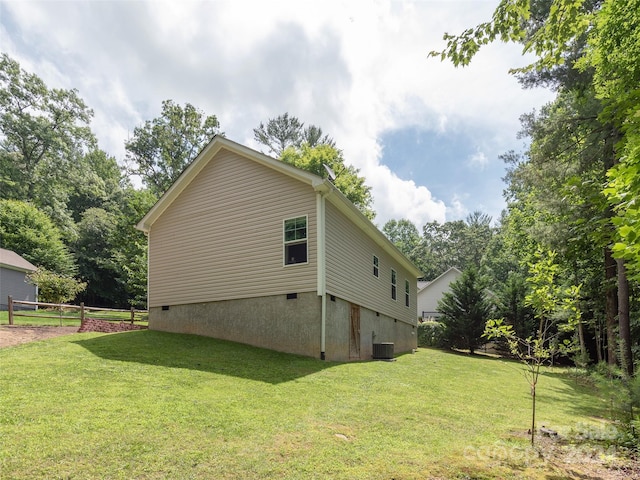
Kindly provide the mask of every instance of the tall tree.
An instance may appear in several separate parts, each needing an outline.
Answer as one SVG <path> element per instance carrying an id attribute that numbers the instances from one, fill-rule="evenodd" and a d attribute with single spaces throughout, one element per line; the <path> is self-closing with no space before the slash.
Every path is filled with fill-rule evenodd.
<path id="1" fill-rule="evenodd" d="M 333 184 L 366 216 L 371 220 L 376 216 L 372 206 L 373 200 L 370 187 L 365 184 L 365 178 L 360 176 L 358 170 L 352 166 L 346 165 L 341 151 L 332 146 L 324 144 L 313 147 L 304 142 L 301 147 L 288 147 L 283 153 L 280 159 L 284 162 L 323 177 L 327 177 L 327 172 L 324 165 L 330 167 L 336 174 Z"/>
<path id="2" fill-rule="evenodd" d="M 130 174 L 139 176 L 144 184 L 157 196 L 162 195 L 171 185 L 214 135 L 221 134 L 218 121 L 215 115 L 207 116 L 188 102 L 183 108 L 170 100 L 164 100 L 162 104 L 162 111 L 160 116 L 134 129 L 133 138 L 125 142 L 127 169 Z"/>
<path id="3" fill-rule="evenodd" d="M 34 206 L 25 202 L 14 200 L 0 200 L 0 238 L 2 242 L 2 248 L 14 251 L 38 267 L 42 267 L 58 274 L 71 275 L 75 274 L 77 268 L 72 255 L 62 240 L 60 231 L 46 215 Z"/>
<path id="4" fill-rule="evenodd" d="M 314 147 L 324 145 L 335 147 L 335 143 L 332 138 L 324 134 L 320 127 L 313 125 L 304 128 L 304 123 L 300 121 L 297 117 L 285 113 L 274 118 L 269 119 L 265 124 L 261 122 L 259 126 L 253 130 L 255 140 L 268 148 L 268 153 L 280 158 L 288 147 L 296 147 L 300 148 L 305 143 L 310 147 Z"/>
<path id="5" fill-rule="evenodd" d="M 393 219 L 386 222 L 382 229 L 382 231 L 393 244 L 409 259 L 424 272 L 427 271 L 429 267 L 421 254 L 424 251 L 421 248 L 422 239 L 416 226 L 410 220 L 406 219 L 394 220 Z"/>
<path id="6" fill-rule="evenodd" d="M 616 175 L 626 167 L 615 167 L 621 158 L 634 158 L 634 149 L 628 150 L 634 143 L 634 125 L 637 125 L 639 72 L 636 55 L 640 50 L 638 30 L 638 0 L 502 0 L 494 13 L 492 20 L 465 31 L 459 36 L 444 34 L 447 45 L 443 51 L 430 54 L 450 59 L 455 65 L 467 65 L 481 46 L 497 39 L 519 42 L 523 45 L 523 51 L 535 54 L 536 60 L 527 67 L 513 70 L 522 74 L 526 84 L 549 84 L 559 89 L 559 101 L 569 98 L 567 94 L 577 96 L 587 93 L 587 98 L 594 98 L 593 91 L 597 92 L 601 103 L 594 116 L 576 118 L 578 131 L 600 134 L 605 140 L 600 144 L 591 142 L 586 136 L 578 136 L 576 143 L 584 161 L 585 143 L 597 146 L 601 152 L 608 149 L 603 156 L 605 168 L 614 181 L 606 191 L 614 211 L 621 213 L 614 221 L 620 241 L 616 245 L 614 255 L 618 257 L 616 275 L 618 288 L 617 303 L 620 332 L 629 332 L 629 304 L 624 250 L 636 240 L 632 219 L 637 209 L 631 208 L 629 214 L 625 213 L 624 193 L 633 191 L 632 180 L 640 170 L 631 163 L 631 168 L 621 175 L 625 180 L 615 184 Z M 605 273 L 611 277 L 611 237 L 604 247 Z M 614 307 L 615 291 L 607 287 L 607 309 Z M 629 350 L 624 359 L 626 371 L 630 372 Z M 611 213 L 603 209 L 605 223 L 611 223 Z M 609 353 L 611 361 L 613 349 L 610 335 Z M 630 341 L 624 340 L 625 348 L 630 349 Z M 610 309 L 606 315 L 610 321 L 613 316 Z M 555 129 L 562 133 L 562 125 L 558 124 Z M 566 140 L 573 141 L 572 136 L 566 135 Z M 607 231 L 606 226 L 600 225 L 600 230 Z M 599 123 L 601 128 L 592 128 Z"/>
<path id="7" fill-rule="evenodd" d="M 97 306 L 126 306 L 126 296 L 121 280 L 120 267 L 114 260 L 114 251 L 112 237 L 114 236 L 117 224 L 117 220 L 115 215 L 101 208 L 89 208 L 83 212 L 82 217 L 78 225 L 79 236 L 73 246 L 75 255 L 79 268 L 79 276 L 87 285 L 87 289 L 82 297 L 86 304 Z"/>
<path id="8" fill-rule="evenodd" d="M 95 147 L 96 141 L 89 127 L 93 113 L 79 96 L 77 90 L 49 89 L 37 75 L 24 71 L 18 63 L 5 54 L 0 57 L 0 198 L 14 199 L 34 202 L 39 208 L 43 208 L 61 228 L 72 229 L 72 223 L 66 209 L 68 177 L 84 154 Z"/>
<path id="9" fill-rule="evenodd" d="M 446 343 L 452 348 L 468 349 L 473 354 L 478 347 L 486 343 L 483 337 L 486 322 L 490 319 L 493 311 L 493 306 L 486 296 L 486 284 L 476 268 L 471 267 L 463 272 L 462 276 L 451 284 L 449 292 L 445 292 L 438 305 L 438 311 L 442 314 L 439 320 L 443 325 L 443 337 Z"/>

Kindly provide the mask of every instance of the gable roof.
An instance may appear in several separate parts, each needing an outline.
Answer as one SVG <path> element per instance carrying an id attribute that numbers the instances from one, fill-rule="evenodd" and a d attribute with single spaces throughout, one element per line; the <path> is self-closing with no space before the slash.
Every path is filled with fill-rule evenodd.
<path id="1" fill-rule="evenodd" d="M 0 267 L 8 268 L 9 269 L 27 272 L 32 272 L 37 270 L 37 267 L 16 253 L 10 250 L 0 248 Z"/>
<path id="2" fill-rule="evenodd" d="M 354 224 L 362 230 L 377 244 L 401 265 L 417 278 L 422 275 L 419 269 L 399 251 L 373 223 L 329 181 L 321 177 L 273 158 L 218 135 L 213 137 L 209 143 L 148 212 L 135 227 L 147 234 L 153 224 L 214 157 L 223 149 L 229 151 L 286 175 L 311 187 L 317 192 L 324 194 L 326 199 L 334 205 Z"/>
<path id="3" fill-rule="evenodd" d="M 462 275 L 462 271 L 455 267 L 451 267 L 444 272 L 435 279 L 431 281 L 426 282 L 418 289 L 418 293 L 427 290 L 431 286 L 438 283 L 446 276 L 451 272 L 457 273 L 457 276 Z M 418 284 L 423 283 L 422 281 Z"/>

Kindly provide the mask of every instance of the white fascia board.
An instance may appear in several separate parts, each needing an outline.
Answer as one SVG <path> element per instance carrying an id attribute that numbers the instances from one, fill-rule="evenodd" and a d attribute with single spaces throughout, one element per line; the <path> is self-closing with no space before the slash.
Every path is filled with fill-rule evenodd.
<path id="1" fill-rule="evenodd" d="M 315 189 L 324 185 L 324 179 L 313 174 L 292 166 L 220 136 L 215 136 L 211 141 L 185 170 L 142 219 L 135 225 L 138 230 L 148 233 L 151 226 L 202 170 L 216 155 L 220 150 L 225 149 L 233 152 L 243 157 L 287 175 L 311 186 Z"/>

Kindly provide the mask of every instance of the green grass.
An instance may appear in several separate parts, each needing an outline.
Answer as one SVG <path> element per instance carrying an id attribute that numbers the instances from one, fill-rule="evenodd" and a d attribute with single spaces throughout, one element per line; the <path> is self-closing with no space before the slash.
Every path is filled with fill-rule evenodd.
<path id="1" fill-rule="evenodd" d="M 60 314 L 59 310 L 53 309 L 40 309 L 36 311 L 19 311 L 14 314 L 14 325 L 33 326 L 80 326 L 80 313 L 77 309 L 62 311 L 62 317 L 74 317 L 72 318 L 60 318 Z M 131 316 L 130 312 L 91 311 L 86 313 L 87 317 L 106 319 L 117 321 L 119 320 L 130 321 Z M 9 323 L 7 311 L 0 311 L 0 325 L 8 325 Z M 136 314 L 136 324 L 146 325 L 146 321 L 147 315 Z M 30 316 L 22 316 L 23 313 Z"/>
<path id="2" fill-rule="evenodd" d="M 489 446 L 516 452 L 527 452 L 525 436 L 512 434 L 529 428 L 530 395 L 516 363 L 428 350 L 401 356 L 394 362 L 331 363 L 195 336 L 146 331 L 115 334 L 80 334 L 0 349 L 0 478 L 24 479 L 39 478 L 179 479 L 198 478 L 233 479 L 327 479 L 535 478 L 546 470 L 544 465 L 526 468 L 504 456 L 497 459 L 480 453 Z M 561 369 L 547 370 L 539 383 L 539 421 L 562 432 L 601 413 L 600 401 L 585 387 L 577 386 Z"/>

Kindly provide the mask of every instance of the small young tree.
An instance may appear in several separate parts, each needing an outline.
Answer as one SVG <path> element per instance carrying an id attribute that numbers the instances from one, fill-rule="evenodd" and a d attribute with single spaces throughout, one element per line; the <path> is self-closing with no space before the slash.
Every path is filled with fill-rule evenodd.
<path id="1" fill-rule="evenodd" d="M 485 343 L 483 336 L 486 321 L 493 315 L 493 307 L 486 295 L 486 285 L 475 268 L 471 268 L 463 272 L 462 276 L 450 285 L 451 291 L 444 294 L 438 305 L 438 310 L 442 315 L 439 320 L 443 326 L 442 336 L 445 343 L 451 348 L 458 348 L 467 349 L 473 354 L 478 347 Z"/>
<path id="2" fill-rule="evenodd" d="M 77 294 L 81 292 L 86 288 L 87 284 L 68 276 L 62 275 L 43 269 L 39 269 L 28 276 L 29 280 L 34 284 L 38 286 L 39 297 L 40 301 L 59 304 L 67 302 L 75 298 Z"/>
<path id="3" fill-rule="evenodd" d="M 531 445 L 535 444 L 536 416 L 536 389 L 542 366 L 560 349 L 567 352 L 573 349 L 573 340 L 566 340 L 561 343 L 557 342 L 561 332 L 574 332 L 580 320 L 581 313 L 578 305 L 580 286 L 563 287 L 557 284 L 556 278 L 559 267 L 555 262 L 556 252 L 539 249 L 536 254 L 536 262 L 529 265 L 530 274 L 527 280 L 530 290 L 525 299 L 525 303 L 533 309 L 538 324 L 535 336 L 522 337 L 517 334 L 513 325 L 506 324 L 503 319 L 491 319 L 486 324 L 484 336 L 488 339 L 506 339 L 512 354 L 524 364 L 523 372 L 531 390 L 532 402 Z"/>

